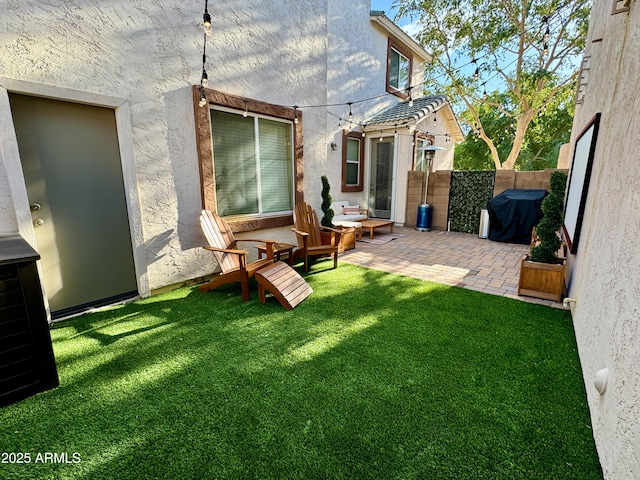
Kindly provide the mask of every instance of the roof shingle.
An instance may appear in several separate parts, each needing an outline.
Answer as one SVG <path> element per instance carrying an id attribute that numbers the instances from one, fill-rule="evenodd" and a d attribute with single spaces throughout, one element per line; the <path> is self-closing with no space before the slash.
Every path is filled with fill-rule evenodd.
<path id="1" fill-rule="evenodd" d="M 418 122 L 423 118 L 435 112 L 447 102 L 446 96 L 442 95 L 422 97 L 413 99 L 413 106 L 409 107 L 409 100 L 401 102 L 386 109 L 372 117 L 364 123 L 368 125 L 394 122 L 399 123 L 411 120 Z"/>

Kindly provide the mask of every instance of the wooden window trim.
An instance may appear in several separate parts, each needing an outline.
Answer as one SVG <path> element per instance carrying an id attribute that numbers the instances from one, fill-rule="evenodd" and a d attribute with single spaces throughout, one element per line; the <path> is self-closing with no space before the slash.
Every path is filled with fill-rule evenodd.
<path id="1" fill-rule="evenodd" d="M 409 94 L 390 85 L 391 50 L 393 49 L 405 56 L 409 61 L 409 70 L 408 74 L 409 78 L 409 87 L 412 83 L 413 63 L 413 57 L 411 53 L 390 37 L 388 39 L 387 61 L 386 76 L 386 91 L 405 100 L 409 98 Z"/>
<path id="2" fill-rule="evenodd" d="M 204 107 L 199 107 L 200 97 L 200 86 L 193 85 L 192 90 L 195 120 L 196 143 L 201 183 L 201 190 L 202 208 L 217 213 L 216 204 L 215 176 L 214 172 L 209 105 L 218 105 L 243 112 L 246 108 L 250 112 L 277 118 L 293 121 L 294 189 L 294 204 L 304 200 L 303 189 L 303 130 L 302 113 L 292 108 L 249 99 L 246 104 L 244 98 L 209 89 L 204 89 L 208 104 Z M 248 217 L 239 219 L 226 218 L 234 233 L 285 226 L 293 224 L 293 213 L 281 215 Z"/>
<path id="3" fill-rule="evenodd" d="M 356 192 L 363 191 L 364 177 L 364 139 L 361 132 L 356 132 L 344 131 L 343 135 L 342 156 L 342 185 L 341 192 Z M 347 173 L 347 146 L 348 138 L 354 138 L 358 139 L 360 143 L 359 160 L 359 174 L 358 185 L 347 185 L 346 181 Z"/>

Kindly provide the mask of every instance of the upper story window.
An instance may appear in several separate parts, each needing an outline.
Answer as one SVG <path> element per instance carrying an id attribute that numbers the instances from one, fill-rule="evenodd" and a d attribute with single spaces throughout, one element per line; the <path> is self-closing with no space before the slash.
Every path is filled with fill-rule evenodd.
<path id="1" fill-rule="evenodd" d="M 411 55 L 396 42 L 389 38 L 388 43 L 387 72 L 387 91 L 396 95 L 402 98 L 408 98 L 409 94 L 409 88 L 411 85 L 411 76 L 413 59 Z"/>

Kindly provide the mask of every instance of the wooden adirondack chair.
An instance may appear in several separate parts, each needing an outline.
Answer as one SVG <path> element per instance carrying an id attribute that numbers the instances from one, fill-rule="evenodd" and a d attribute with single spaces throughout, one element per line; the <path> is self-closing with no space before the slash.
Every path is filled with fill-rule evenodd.
<path id="1" fill-rule="evenodd" d="M 304 269 L 307 273 L 309 269 L 308 256 L 333 255 L 334 264 L 333 268 L 337 268 L 338 252 L 341 231 L 333 228 L 321 226 L 315 211 L 303 201 L 296 204 L 294 212 L 294 216 L 295 228 L 290 229 L 296 234 L 298 243 L 298 250 L 294 253 L 294 258 L 304 258 Z M 331 233 L 331 245 L 322 245 L 320 231 L 326 231 Z"/>
<path id="2" fill-rule="evenodd" d="M 274 262 L 273 245 L 275 241 L 268 240 L 240 239 L 238 241 L 245 241 L 265 243 L 267 258 L 248 263 L 246 261 L 247 250 L 237 249 L 236 240 L 227 222 L 221 217 L 207 210 L 203 210 L 200 217 L 200 223 L 209 244 L 205 249 L 212 251 L 221 269 L 221 274 L 211 281 L 198 287 L 202 291 L 207 291 L 217 288 L 218 286 L 234 282 L 240 282 L 243 300 L 247 301 L 250 299 L 248 279 L 255 275 L 256 271 L 269 265 Z"/>

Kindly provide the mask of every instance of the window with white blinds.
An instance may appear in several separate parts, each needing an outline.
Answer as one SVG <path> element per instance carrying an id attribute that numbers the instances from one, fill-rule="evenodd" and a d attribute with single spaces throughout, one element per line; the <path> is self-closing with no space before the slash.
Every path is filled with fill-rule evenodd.
<path id="1" fill-rule="evenodd" d="M 211 109 L 211 123 L 217 206 L 218 213 L 223 216 L 238 215 L 256 215 L 292 211 L 293 156 L 292 149 L 292 123 L 250 115 L 244 116 L 240 113 Z"/>

